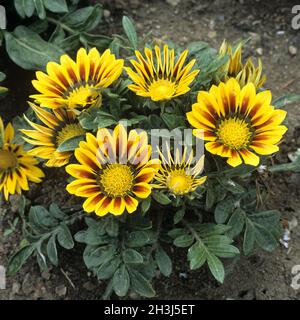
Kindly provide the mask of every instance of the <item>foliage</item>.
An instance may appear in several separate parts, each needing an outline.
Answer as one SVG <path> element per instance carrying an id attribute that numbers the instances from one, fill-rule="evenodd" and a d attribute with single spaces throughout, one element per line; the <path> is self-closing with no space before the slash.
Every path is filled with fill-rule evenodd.
<path id="1" fill-rule="evenodd" d="M 259 168 L 247 165 L 231 168 L 221 157 L 208 155 L 204 170 L 208 178 L 206 185 L 199 187 L 192 193 L 184 197 L 176 197 L 170 191 L 154 190 L 150 197 L 141 201 L 137 211 L 130 215 L 97 217 L 85 215 L 81 209 L 68 208 L 62 209 L 53 203 L 47 208 L 40 206 L 31 206 L 22 217 L 23 240 L 19 249 L 9 260 L 8 274 L 15 274 L 31 256 L 35 256 L 41 269 L 45 270 L 50 265 L 59 266 L 59 252 L 61 248 L 71 250 L 78 242 L 83 249 L 83 262 L 98 280 L 105 281 L 107 286 L 102 298 L 108 299 L 112 293 L 124 298 L 131 291 L 148 298 L 155 297 L 152 281 L 158 271 L 168 278 L 172 273 L 174 260 L 171 253 L 174 247 L 178 250 L 185 250 L 190 269 L 195 270 L 206 265 L 215 279 L 222 284 L 227 273 L 222 259 L 231 259 L 241 254 L 249 255 L 256 247 L 269 251 L 277 247 L 281 232 L 279 211 L 259 208 L 258 198 L 265 198 L 265 193 L 256 191 L 255 180 L 260 173 Z M 25 7 L 24 1 L 14 0 L 15 9 L 23 20 L 33 16 L 36 22 L 18 26 L 13 31 L 4 31 L 6 49 L 11 59 L 25 69 L 44 69 L 48 61 L 58 61 L 63 52 L 72 52 L 80 45 L 88 48 L 95 46 L 101 50 L 108 47 L 117 55 L 122 54 L 128 63 L 136 49 L 146 42 L 146 47 L 153 48 L 155 43 L 146 38 L 139 40 L 131 18 L 124 17 L 122 21 L 125 36 L 117 35 L 111 38 L 90 33 L 101 22 L 102 10 L 101 6 L 79 8 L 77 1 L 64 1 L 30 0 Z M 188 45 L 188 62 L 196 58 L 195 68 L 200 68 L 201 72 L 194 82 L 190 93 L 164 103 L 158 103 L 138 97 L 128 90 L 129 79 L 123 76 L 112 87 L 101 90 L 102 107 L 95 105 L 81 112 L 78 119 L 82 127 L 89 132 L 95 133 L 100 128 L 111 128 L 121 121 L 126 120 L 128 126 L 143 128 L 150 134 L 151 128 L 166 129 L 184 128 L 188 125 L 185 116 L 194 102 L 199 90 L 208 90 L 212 84 L 217 84 L 224 76 L 224 66 L 228 60 L 228 56 L 221 56 L 205 42 L 197 41 Z M 67 140 L 58 146 L 58 152 L 74 151 L 85 136 L 78 136 Z M 299 156 L 292 163 L 269 167 L 270 173 L 284 169 L 299 171 Z M 280 107 L 299 98 L 295 95 L 277 99 L 273 105 Z M 15 128 L 26 128 L 24 120 L 15 118 Z M 176 55 L 183 50 L 170 42 L 170 47 L 174 47 Z M 34 113 L 27 113 L 29 119 L 34 120 Z M 187 143 L 194 145 L 194 137 Z"/>

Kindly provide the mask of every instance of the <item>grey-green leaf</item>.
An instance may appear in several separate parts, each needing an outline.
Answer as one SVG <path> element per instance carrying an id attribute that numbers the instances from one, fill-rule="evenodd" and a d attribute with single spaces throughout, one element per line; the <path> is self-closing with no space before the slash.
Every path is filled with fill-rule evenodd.
<path id="1" fill-rule="evenodd" d="M 58 61 L 60 57 L 65 52 L 55 45 L 49 43 L 45 41 L 37 34 L 32 31 L 28 28 L 24 26 L 19 26 L 12 32 L 6 32 L 4 33 L 6 44 L 6 50 L 10 58 L 18 65 L 25 69 L 30 70 L 44 70 L 46 65 L 50 61 Z"/>
<path id="2" fill-rule="evenodd" d="M 208 254 L 207 258 L 207 262 L 210 270 L 215 279 L 221 283 L 223 283 L 225 275 L 225 272 L 224 267 L 221 261 L 216 256 L 212 254 Z"/>
<path id="3" fill-rule="evenodd" d="M 172 262 L 169 256 L 164 249 L 160 246 L 159 246 L 155 253 L 155 259 L 159 268 L 160 271 L 163 275 L 167 277 L 171 275 L 172 271 Z"/>
<path id="4" fill-rule="evenodd" d="M 134 49 L 137 49 L 138 44 L 138 40 L 136 31 L 133 23 L 130 18 L 129 18 L 126 16 L 124 16 L 122 20 L 123 29 L 124 29 L 126 35 L 129 40 L 130 43 Z"/>
<path id="5" fill-rule="evenodd" d="M 113 288 L 115 292 L 118 296 L 123 297 L 127 294 L 130 284 L 130 278 L 127 269 L 125 265 L 121 265 L 116 271 L 114 274 L 113 279 Z"/>
<path id="6" fill-rule="evenodd" d="M 149 281 L 140 273 L 138 271 L 131 269 L 130 270 L 130 274 L 131 284 L 134 291 L 135 291 L 142 296 L 149 298 L 151 298 L 155 296 L 155 292 Z"/>
<path id="7" fill-rule="evenodd" d="M 47 254 L 49 259 L 53 265 L 57 266 L 58 264 L 58 257 L 56 243 L 56 236 L 54 235 L 52 235 L 49 240 L 47 244 Z"/>

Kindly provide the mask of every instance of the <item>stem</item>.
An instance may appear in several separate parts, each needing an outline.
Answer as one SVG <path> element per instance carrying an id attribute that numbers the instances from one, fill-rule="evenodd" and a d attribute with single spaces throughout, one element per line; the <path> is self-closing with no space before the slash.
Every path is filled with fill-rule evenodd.
<path id="1" fill-rule="evenodd" d="M 182 219 L 182 222 L 187 228 L 194 237 L 199 243 L 203 244 L 203 242 L 201 238 L 200 238 L 198 234 L 192 226 L 184 219 Z"/>
<path id="2" fill-rule="evenodd" d="M 53 24 L 58 25 L 63 29 L 72 34 L 76 34 L 79 33 L 75 31 L 65 24 L 61 22 L 60 21 L 50 17 L 47 17 L 46 20 Z"/>

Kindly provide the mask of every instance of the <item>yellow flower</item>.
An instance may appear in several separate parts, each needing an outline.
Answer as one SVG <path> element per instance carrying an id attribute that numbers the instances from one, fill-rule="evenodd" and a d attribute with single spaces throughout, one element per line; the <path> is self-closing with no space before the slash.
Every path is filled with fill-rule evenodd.
<path id="1" fill-rule="evenodd" d="M 37 116 L 45 126 L 34 123 L 25 117 L 25 118 L 34 130 L 22 130 L 20 131 L 28 137 L 23 137 L 25 141 L 37 147 L 33 148 L 29 153 L 43 159 L 47 159 L 46 166 L 51 167 L 60 167 L 66 165 L 73 154 L 73 152 L 62 152 L 56 151 L 60 144 L 74 137 L 85 135 L 85 131 L 81 126 L 76 118 L 74 113 L 70 110 L 58 109 L 54 109 L 53 112 L 49 112 L 40 107 L 30 103 L 31 108 L 32 108 Z"/>
<path id="2" fill-rule="evenodd" d="M 193 104 L 192 111 L 187 113 L 187 118 L 190 124 L 194 127 L 202 130 L 194 130 L 193 133 L 198 138 L 208 141 L 205 145 L 206 149 L 211 153 L 228 158 L 227 163 L 232 166 L 235 167 L 241 164 L 243 159 L 246 164 L 256 166 L 260 163 L 257 154 L 262 155 L 269 155 L 278 151 L 279 149 L 277 145 L 287 130 L 285 126 L 281 124 L 286 116 L 286 111 L 282 110 L 276 109 L 271 105 L 271 91 L 265 91 L 256 93 L 255 87 L 251 82 L 241 88 L 236 79 L 232 78 L 225 83 L 221 82 L 218 86 L 213 85 L 209 92 L 200 91 L 197 98 L 197 103 Z"/>
<path id="3" fill-rule="evenodd" d="M 170 49 L 165 44 L 162 53 L 159 46 L 155 46 L 155 56 L 149 48 L 144 48 L 145 59 L 139 51 L 134 51 L 138 60 L 131 60 L 131 63 L 135 69 L 135 73 L 131 68 L 127 67 L 125 69 L 134 84 L 129 85 L 128 88 L 135 92 L 137 95 L 150 98 L 154 101 L 168 100 L 184 94 L 190 90 L 189 86 L 199 72 L 199 70 L 195 70 L 190 72 L 195 63 L 195 59 L 191 61 L 183 68 L 188 52 L 187 50 L 183 51 L 175 64 L 174 49 Z"/>
<path id="4" fill-rule="evenodd" d="M 225 81 L 232 77 L 236 78 L 242 88 L 248 83 L 252 82 L 255 86 L 257 90 L 258 89 L 263 86 L 263 85 L 266 80 L 266 76 L 264 74 L 262 77 L 262 64 L 261 59 L 258 59 L 258 64 L 257 68 L 253 63 L 251 58 L 247 59 L 245 64 L 242 63 L 242 43 L 238 44 L 238 45 L 234 51 L 230 45 L 224 40 L 220 48 L 219 52 L 221 56 L 225 56 L 225 54 L 229 54 L 229 60 L 225 66 L 224 71 L 226 72 Z"/>
<path id="5" fill-rule="evenodd" d="M 32 156 L 23 150 L 23 145 L 13 144 L 14 134 L 14 129 L 10 122 L 5 129 L 1 117 L 0 118 L 0 192 L 4 193 L 4 197 L 7 201 L 10 194 L 21 194 L 21 190 L 29 190 L 28 181 L 39 183 L 44 176 L 42 170 L 37 167 L 38 161 Z"/>
<path id="6" fill-rule="evenodd" d="M 204 162 L 204 155 L 199 159 L 193 168 L 191 168 L 191 163 L 194 157 L 192 150 L 187 157 L 187 150 L 188 149 L 184 148 L 182 156 L 180 156 L 179 149 L 176 149 L 174 160 L 169 149 L 167 147 L 167 158 L 159 151 L 160 156 L 161 160 L 161 166 L 158 173 L 156 174 L 155 178 L 158 183 L 159 184 L 153 185 L 157 188 L 166 189 L 174 195 L 179 196 L 187 194 L 194 191 L 198 186 L 203 184 L 206 180 L 206 175 L 200 178 L 198 177 L 203 170 Z"/>
<path id="7" fill-rule="evenodd" d="M 32 84 L 39 93 L 31 96 L 33 98 L 44 107 L 55 109 L 62 107 L 73 109 L 84 109 L 96 103 L 101 104 L 101 88 L 105 88 L 111 85 L 114 81 L 118 79 L 123 69 L 123 59 L 116 59 L 109 49 L 105 50 L 101 55 L 96 48 L 92 48 L 87 54 L 86 49 L 82 48 L 77 52 L 77 58 L 75 62 L 67 55 L 60 56 L 60 64 L 52 62 L 47 63 L 47 74 L 40 71 L 36 72 L 37 80 L 33 80 Z"/>
<path id="8" fill-rule="evenodd" d="M 126 209 L 129 214 L 137 210 L 138 202 L 137 198 L 144 199 L 150 196 L 151 188 L 149 184 L 153 178 L 159 166 L 159 160 L 150 160 L 151 150 L 146 132 L 139 133 L 135 130 L 131 130 L 128 135 L 125 129 L 122 125 L 117 125 L 112 134 L 108 130 L 103 128 L 99 129 L 96 137 L 90 133 L 86 133 L 86 141 L 80 142 L 79 147 L 75 151 L 75 156 L 80 164 L 71 164 L 66 167 L 66 171 L 76 179 L 67 186 L 67 191 L 77 196 L 87 198 L 83 204 L 83 208 L 87 213 L 94 212 L 101 217 L 109 213 L 115 215 L 122 215 Z"/>

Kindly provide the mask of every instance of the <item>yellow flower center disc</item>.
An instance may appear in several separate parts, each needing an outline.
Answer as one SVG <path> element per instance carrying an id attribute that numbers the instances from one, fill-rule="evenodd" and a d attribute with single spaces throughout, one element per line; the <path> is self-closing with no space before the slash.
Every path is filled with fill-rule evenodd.
<path id="1" fill-rule="evenodd" d="M 16 167 L 18 162 L 15 154 L 11 152 L 3 150 L 0 150 L 0 170 L 6 170 L 11 168 L 15 168 Z"/>
<path id="2" fill-rule="evenodd" d="M 173 170 L 169 175 L 167 179 L 167 186 L 171 192 L 172 191 L 175 195 L 182 195 L 189 192 L 192 186 L 193 179 L 192 176 L 188 175 L 184 170 Z"/>
<path id="3" fill-rule="evenodd" d="M 220 140 L 227 146 L 233 149 L 239 149 L 247 146 L 251 138 L 252 134 L 248 125 L 244 120 L 233 118 L 222 120 L 217 130 L 217 134 Z"/>
<path id="4" fill-rule="evenodd" d="M 103 188 L 105 193 L 109 196 L 116 197 L 121 197 L 126 195 L 132 189 L 134 180 L 133 173 L 130 167 L 124 164 L 110 164 L 104 169 L 102 174 L 100 178 L 100 183 Z"/>
<path id="5" fill-rule="evenodd" d="M 78 124 L 69 124 L 67 125 L 61 129 L 57 135 L 56 140 L 58 146 L 65 141 L 77 136 L 84 135 L 85 133 L 84 129 Z"/>
<path id="6" fill-rule="evenodd" d="M 175 92 L 175 83 L 168 80 L 162 80 L 164 79 L 153 82 L 149 87 L 149 92 L 151 96 L 151 99 L 155 101 L 170 99 L 174 94 Z"/>
<path id="7" fill-rule="evenodd" d="M 84 87 L 80 87 L 69 93 L 68 100 L 69 108 L 83 108 L 87 106 L 87 105 L 91 105 L 97 102 L 98 99 L 101 99 L 101 94 L 88 85 Z"/>

